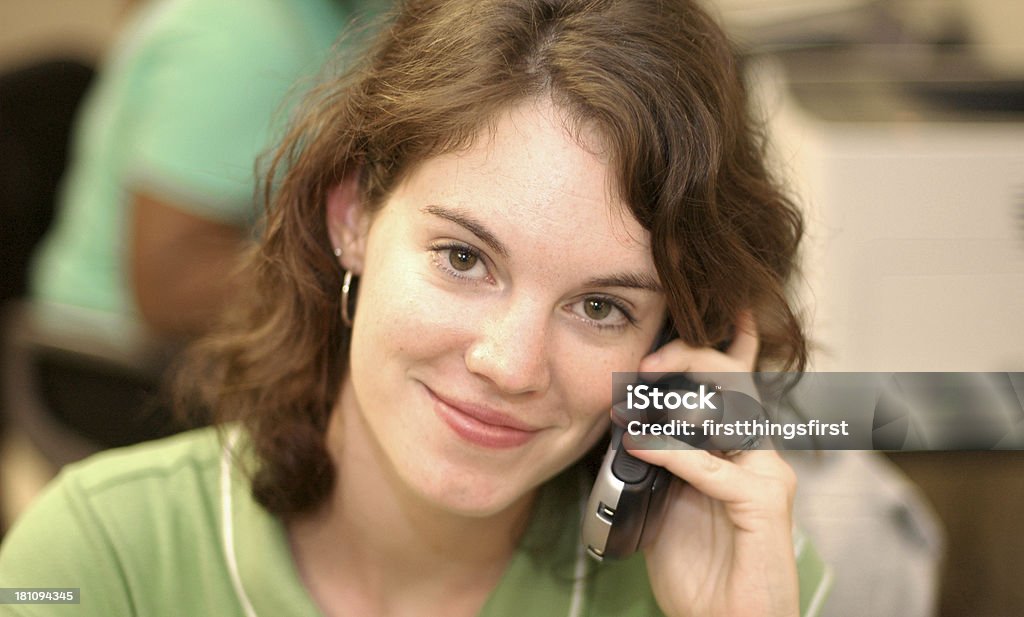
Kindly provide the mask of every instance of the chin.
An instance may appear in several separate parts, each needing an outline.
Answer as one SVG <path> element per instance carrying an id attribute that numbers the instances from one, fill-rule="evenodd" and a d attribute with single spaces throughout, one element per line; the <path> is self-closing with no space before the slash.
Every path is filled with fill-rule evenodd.
<path id="1" fill-rule="evenodd" d="M 500 514 L 523 503 L 540 487 L 586 453 L 589 448 L 548 459 L 543 455 L 559 447 L 555 444 L 543 440 L 513 453 L 505 451 L 505 456 L 495 456 L 491 453 L 467 454 L 464 445 L 457 441 L 453 450 L 450 443 L 444 443 L 417 461 L 405 461 L 407 466 L 403 475 L 407 486 L 428 503 L 444 511 L 471 518 L 484 518 Z"/>
<path id="2" fill-rule="evenodd" d="M 484 518 L 499 514 L 520 503 L 538 487 L 539 483 L 526 483 L 499 471 L 492 473 L 447 463 L 449 464 L 433 465 L 429 469 L 422 467 L 418 470 L 426 476 L 414 480 L 421 498 L 441 509 L 457 515 L 473 518 Z"/>

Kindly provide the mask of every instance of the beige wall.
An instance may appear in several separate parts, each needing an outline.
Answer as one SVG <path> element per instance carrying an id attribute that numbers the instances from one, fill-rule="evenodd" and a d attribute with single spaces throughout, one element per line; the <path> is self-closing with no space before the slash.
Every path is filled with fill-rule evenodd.
<path id="1" fill-rule="evenodd" d="M 0 67 L 13 66 L 34 57 L 63 53 L 86 58 L 96 58 L 113 35 L 119 20 L 132 0 L 0 0 Z"/>
<path id="2" fill-rule="evenodd" d="M 0 67 L 9 66 L 30 57 L 51 53 L 70 53 L 88 58 L 96 58 L 110 39 L 127 6 L 141 0 L 0 0 Z M 1024 3 L 1019 0 L 892 0 L 919 33 L 926 36 L 944 27 L 950 19 L 963 19 L 972 33 L 988 44 L 985 50 L 999 65 L 1024 66 L 1024 51 L 1019 34 L 1019 25 L 1024 17 Z M 780 13 L 787 6 L 806 11 L 809 4 L 804 0 L 706 0 L 727 13 L 742 13 L 753 15 Z M 817 10 L 861 5 L 866 0 L 822 0 Z"/>

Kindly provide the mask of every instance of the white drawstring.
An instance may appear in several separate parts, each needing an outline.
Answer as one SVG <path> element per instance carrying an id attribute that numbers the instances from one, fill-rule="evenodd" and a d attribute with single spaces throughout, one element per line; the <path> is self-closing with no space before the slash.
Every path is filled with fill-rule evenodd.
<path id="1" fill-rule="evenodd" d="M 229 432 L 222 454 L 220 470 L 220 486 L 222 513 L 222 530 L 224 554 L 233 586 L 246 617 L 258 617 L 241 581 L 234 544 L 234 534 L 232 508 L 231 464 L 231 454 L 238 439 L 239 432 L 237 426 Z"/>

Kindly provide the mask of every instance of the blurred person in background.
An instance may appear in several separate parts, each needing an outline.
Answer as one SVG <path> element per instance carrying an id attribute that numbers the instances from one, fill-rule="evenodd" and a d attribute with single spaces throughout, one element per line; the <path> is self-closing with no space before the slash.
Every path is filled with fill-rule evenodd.
<path id="1" fill-rule="evenodd" d="M 347 0 L 155 0 L 140 4 L 136 17 L 121 35 L 86 102 L 77 125 L 70 168 L 62 190 L 57 220 L 37 253 L 31 274 L 31 289 L 35 299 L 120 316 L 138 316 L 158 334 L 175 337 L 202 333 L 235 287 L 232 275 L 256 217 L 254 165 L 261 151 L 270 145 L 276 118 L 283 118 L 290 89 L 318 72 L 334 41 L 360 11 L 374 3 Z"/>

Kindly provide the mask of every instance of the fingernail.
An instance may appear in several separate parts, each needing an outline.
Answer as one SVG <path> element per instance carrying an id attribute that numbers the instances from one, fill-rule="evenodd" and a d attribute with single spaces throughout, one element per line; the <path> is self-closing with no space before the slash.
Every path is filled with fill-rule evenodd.
<path id="1" fill-rule="evenodd" d="M 627 433 L 623 437 L 623 445 L 629 450 L 644 450 L 659 449 L 660 441 L 658 437 L 651 435 L 635 435 Z"/>
<path id="2" fill-rule="evenodd" d="M 627 432 L 623 437 L 624 443 L 628 449 L 647 450 L 666 450 L 675 449 L 678 447 L 687 448 L 688 446 L 668 436 L 647 434 L 631 434 Z"/>
<path id="3" fill-rule="evenodd" d="M 641 372 L 654 372 L 658 370 L 662 361 L 661 352 L 655 352 L 650 354 L 643 359 L 641 363 Z"/>
<path id="4" fill-rule="evenodd" d="M 613 422 L 624 426 L 631 415 L 627 401 L 622 401 L 612 406 L 612 410 L 611 417 Z"/>

